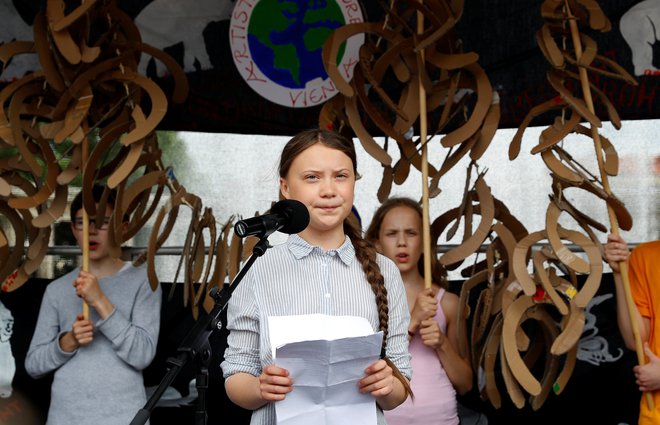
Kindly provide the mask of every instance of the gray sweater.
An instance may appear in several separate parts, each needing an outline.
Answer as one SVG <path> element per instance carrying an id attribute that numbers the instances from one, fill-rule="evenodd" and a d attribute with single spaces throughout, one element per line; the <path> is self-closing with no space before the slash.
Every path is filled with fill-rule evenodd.
<path id="1" fill-rule="evenodd" d="M 70 353 L 62 352 L 58 341 L 61 334 L 70 331 L 77 315 L 82 313 L 82 300 L 76 296 L 72 283 L 79 273 L 77 269 L 50 283 L 46 289 L 41 305 L 37 324 L 25 362 L 25 368 L 32 377 L 37 378 L 54 371 L 54 377 L 51 389 L 51 402 L 48 414 L 47 425 L 128 425 L 140 408 L 147 402 L 141 370 L 150 364 L 155 355 L 160 323 L 161 293 L 160 287 L 154 292 L 150 287 L 144 267 L 138 268 L 128 266 L 111 276 L 99 280 L 100 287 L 115 307 L 114 311 L 103 321 L 92 307 L 89 316 L 95 327 L 93 342 Z"/>

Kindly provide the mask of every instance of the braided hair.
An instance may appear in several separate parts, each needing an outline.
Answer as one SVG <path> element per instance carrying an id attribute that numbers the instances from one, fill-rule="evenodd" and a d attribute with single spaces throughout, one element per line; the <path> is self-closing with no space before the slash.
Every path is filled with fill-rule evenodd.
<path id="1" fill-rule="evenodd" d="M 381 352 L 381 356 L 393 370 L 393 374 L 402 384 L 407 394 L 413 396 L 411 388 L 408 381 L 386 355 L 389 318 L 389 310 L 387 292 L 384 279 L 376 260 L 377 253 L 375 247 L 361 236 L 361 232 L 350 218 L 345 218 L 343 225 L 344 233 L 348 236 L 354 247 L 357 259 L 361 264 L 367 280 L 374 294 L 378 312 L 380 330 L 383 331 L 383 340 Z M 285 146 L 282 151 L 279 169 L 280 177 L 285 178 L 295 158 L 308 148 L 318 143 L 346 154 L 352 161 L 354 174 L 358 177 L 356 152 L 352 140 L 332 131 L 323 129 L 310 129 L 297 134 Z"/>

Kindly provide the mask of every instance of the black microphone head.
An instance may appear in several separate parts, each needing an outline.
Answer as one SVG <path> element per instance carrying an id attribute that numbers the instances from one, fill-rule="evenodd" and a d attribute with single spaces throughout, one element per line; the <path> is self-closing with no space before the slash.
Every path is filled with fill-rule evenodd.
<path id="1" fill-rule="evenodd" d="M 271 209 L 271 213 L 280 214 L 286 217 L 286 224 L 279 229 L 280 232 L 288 234 L 295 234 L 301 232 L 308 226 L 310 219 L 309 212 L 306 206 L 299 201 L 291 199 L 287 199 L 277 202 Z"/>

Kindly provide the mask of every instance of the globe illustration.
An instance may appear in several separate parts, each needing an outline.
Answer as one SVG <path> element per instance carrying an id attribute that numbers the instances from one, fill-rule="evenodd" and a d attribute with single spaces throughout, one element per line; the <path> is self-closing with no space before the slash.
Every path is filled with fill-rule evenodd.
<path id="1" fill-rule="evenodd" d="M 324 79 L 328 77 L 323 65 L 321 52 L 324 42 L 333 30 L 345 24 L 344 16 L 335 0 L 262 0 L 257 3 L 252 12 L 247 30 L 249 50 L 253 60 L 261 72 L 271 80 L 279 85 L 293 89 L 305 88 L 307 82 L 317 79 Z M 343 52 L 340 50 L 338 57 L 342 57 Z"/>

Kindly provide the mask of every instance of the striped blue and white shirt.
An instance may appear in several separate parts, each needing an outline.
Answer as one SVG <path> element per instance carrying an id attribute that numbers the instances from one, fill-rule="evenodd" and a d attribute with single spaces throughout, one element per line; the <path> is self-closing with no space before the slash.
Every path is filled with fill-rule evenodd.
<path id="1" fill-rule="evenodd" d="M 291 235 L 286 243 L 273 247 L 255 262 L 233 294 L 228 306 L 228 328 L 230 332 L 224 361 L 221 365 L 225 378 L 241 371 L 259 377 L 264 366 L 273 364 L 267 320 L 269 316 L 320 314 L 343 316 L 347 315 L 365 317 L 376 331 L 380 330 L 375 296 L 356 257 L 354 248 L 349 238 L 337 250 L 327 250 L 312 246 L 297 235 Z M 407 333 L 410 318 L 404 286 L 398 269 L 394 263 L 378 253 L 377 262 L 383 274 L 388 295 L 389 317 L 387 348 L 387 355 L 405 376 L 410 379 L 412 374 Z M 274 403 L 269 403 L 253 412 L 251 425 L 276 425 Z M 378 408 L 378 424 L 386 424 L 382 412 Z"/>

